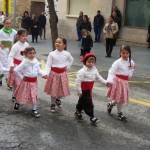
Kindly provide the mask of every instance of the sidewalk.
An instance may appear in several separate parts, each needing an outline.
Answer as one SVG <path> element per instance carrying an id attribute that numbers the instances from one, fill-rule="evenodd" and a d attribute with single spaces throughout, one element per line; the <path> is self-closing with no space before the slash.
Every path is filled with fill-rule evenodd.
<path id="1" fill-rule="evenodd" d="M 136 69 L 134 75 L 150 78 L 150 49 L 141 47 L 133 47 L 133 46 L 131 47 L 132 53 L 132 58 L 135 63 L 136 67 Z M 97 60 L 96 65 L 100 70 L 104 70 L 108 71 L 114 61 L 119 58 L 119 56 L 120 46 L 115 46 L 112 53 L 112 58 L 105 58 L 106 52 L 104 44 L 105 43 L 94 43 L 94 47 L 93 47 L 91 52 L 95 54 L 97 56 Z M 38 43 L 31 43 L 31 38 L 29 35 L 29 42 L 30 46 L 34 46 L 36 48 L 37 52 L 37 57 L 41 60 L 46 60 L 48 55 L 51 50 L 52 52 L 51 39 L 49 38 L 46 40 L 40 40 L 40 38 Z M 67 45 L 67 49 L 72 55 L 74 59 L 74 65 L 81 66 L 82 66 L 82 64 L 80 56 L 80 42 L 75 41 L 71 40 L 66 40 L 68 41 Z"/>

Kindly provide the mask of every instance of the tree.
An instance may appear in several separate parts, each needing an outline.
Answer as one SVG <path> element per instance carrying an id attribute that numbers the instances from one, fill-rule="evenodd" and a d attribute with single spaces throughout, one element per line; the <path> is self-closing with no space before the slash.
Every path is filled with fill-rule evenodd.
<path id="1" fill-rule="evenodd" d="M 57 25 L 58 19 L 55 8 L 54 0 L 47 0 L 49 6 L 47 7 L 49 7 L 49 11 L 50 19 L 49 19 L 51 31 L 52 43 L 53 50 L 55 50 L 55 42 L 58 36 L 58 32 Z"/>

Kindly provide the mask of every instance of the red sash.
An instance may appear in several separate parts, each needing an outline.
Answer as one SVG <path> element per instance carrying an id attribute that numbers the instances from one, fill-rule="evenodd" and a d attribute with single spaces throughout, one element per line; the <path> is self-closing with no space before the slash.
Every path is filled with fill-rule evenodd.
<path id="1" fill-rule="evenodd" d="M 51 71 L 58 73 L 62 73 L 66 71 L 66 68 L 63 68 L 51 67 Z"/>
<path id="2" fill-rule="evenodd" d="M 129 76 L 127 76 L 116 74 L 116 78 L 117 77 L 124 80 L 129 80 Z"/>
<path id="3" fill-rule="evenodd" d="M 90 82 L 87 81 L 85 82 L 81 82 L 81 89 L 84 90 L 92 90 L 94 83 L 94 81 L 88 81 Z"/>
<path id="4" fill-rule="evenodd" d="M 19 65 L 22 61 L 14 58 L 14 59 L 13 63 Z"/>
<path id="5" fill-rule="evenodd" d="M 37 81 L 37 77 L 25 77 L 24 76 L 23 81 L 29 82 L 33 82 L 33 83 Z"/>

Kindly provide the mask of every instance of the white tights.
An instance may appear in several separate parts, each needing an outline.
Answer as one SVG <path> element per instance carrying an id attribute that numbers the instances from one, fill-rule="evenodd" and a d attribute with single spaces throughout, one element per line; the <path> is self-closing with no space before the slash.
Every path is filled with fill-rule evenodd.
<path id="1" fill-rule="evenodd" d="M 62 97 L 57 96 L 59 97 L 55 97 L 51 96 L 51 104 L 55 104 L 56 102 L 56 98 L 60 100 Z"/>
<path id="2" fill-rule="evenodd" d="M 113 100 L 111 103 L 113 106 L 117 105 L 117 112 L 120 113 L 122 112 L 122 108 L 123 104 L 122 103 L 118 103 Z"/>

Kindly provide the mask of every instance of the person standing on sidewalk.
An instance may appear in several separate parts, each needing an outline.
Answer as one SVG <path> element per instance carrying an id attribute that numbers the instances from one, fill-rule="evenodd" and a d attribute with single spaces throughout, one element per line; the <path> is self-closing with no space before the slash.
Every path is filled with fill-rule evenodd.
<path id="1" fill-rule="evenodd" d="M 79 16 L 77 19 L 76 25 L 77 35 L 78 37 L 77 41 L 80 41 L 82 37 L 82 34 L 80 29 L 80 25 L 83 20 L 83 13 L 84 12 L 80 11 Z"/>
<path id="2" fill-rule="evenodd" d="M 97 14 L 94 18 L 93 24 L 94 28 L 95 36 L 95 42 L 101 43 L 100 42 L 101 30 L 102 30 L 104 23 L 104 19 L 102 15 L 101 14 L 100 9 L 99 11 L 98 9 Z"/>
<path id="3" fill-rule="evenodd" d="M 96 67 L 95 66 L 96 60 L 96 56 L 94 54 L 90 53 L 89 53 L 84 56 L 82 61 L 84 65 L 82 69 L 81 69 L 77 72 L 76 85 L 77 89 L 77 93 L 79 97 L 79 98 L 78 102 L 76 106 L 76 110 L 75 115 L 77 119 L 81 119 L 83 118 L 82 114 L 82 110 L 84 110 L 86 114 L 90 117 L 90 120 L 92 124 L 96 124 L 100 121 L 94 116 L 94 107 L 92 99 L 92 91 L 94 83 L 94 81 L 97 81 L 102 83 L 107 84 L 107 81 L 105 80 L 100 76 L 98 71 Z"/>
<path id="4" fill-rule="evenodd" d="M 15 67 L 21 63 L 24 57 L 23 55 L 24 53 L 25 48 L 29 46 L 30 45 L 26 42 L 27 40 L 27 30 L 22 28 L 17 31 L 17 37 L 18 41 L 13 45 L 9 54 L 8 59 L 10 66 L 11 69 L 10 72 L 8 79 L 8 85 L 12 87 L 13 94 L 12 97 L 12 101 L 15 101 L 14 93 L 16 89 L 19 85 L 21 80 L 15 75 L 13 71 Z"/>
<path id="5" fill-rule="evenodd" d="M 59 100 L 63 97 L 69 96 L 70 95 L 69 82 L 67 75 L 67 71 L 71 66 L 73 62 L 73 58 L 69 52 L 67 50 L 66 52 L 67 43 L 66 39 L 61 37 L 58 37 L 56 40 L 55 44 L 56 50 L 52 52 L 49 53 L 47 60 L 45 74 L 44 78 L 48 78 L 47 79 L 45 87 L 44 92 L 51 96 L 51 103 L 50 110 L 51 112 L 55 112 L 55 106 L 57 105 L 58 108 L 61 108 L 61 100 Z"/>
<path id="6" fill-rule="evenodd" d="M 108 19 L 108 21 L 105 25 L 103 29 L 104 36 L 106 40 L 106 57 L 111 57 L 111 55 L 113 48 L 114 42 L 114 38 L 116 38 L 116 34 L 118 31 L 118 27 L 117 23 L 115 23 L 113 18 L 111 15 Z"/>
<path id="7" fill-rule="evenodd" d="M 82 36 L 81 49 L 81 56 L 83 56 L 87 53 L 91 53 L 90 52 L 93 46 L 93 41 L 91 36 L 89 32 L 85 29 L 83 29 L 82 32 Z"/>
<path id="8" fill-rule="evenodd" d="M 148 27 L 148 32 L 147 37 L 148 47 L 146 48 L 150 48 L 150 23 Z"/>
<path id="9" fill-rule="evenodd" d="M 128 103 L 129 95 L 129 88 L 128 81 L 130 77 L 131 79 L 134 70 L 135 68 L 135 64 L 131 58 L 131 51 L 129 46 L 125 45 L 123 45 L 120 50 L 120 58 L 113 63 L 111 68 L 109 70 L 107 81 L 113 85 L 111 86 L 110 86 L 106 95 L 106 96 L 112 100 L 112 101 L 107 104 L 107 110 L 108 114 L 110 114 L 112 110 L 113 106 L 117 105 L 117 109 L 118 113 L 117 114 L 117 118 L 122 121 L 127 120 L 127 118 L 123 115 L 122 110 L 122 108 L 123 104 L 127 104 Z"/>
<path id="10" fill-rule="evenodd" d="M 35 49 L 32 47 L 26 47 L 24 51 L 25 58 L 14 70 L 15 75 L 21 79 L 20 85 L 17 88 L 14 95 L 16 98 L 16 102 L 14 106 L 14 111 L 18 111 L 19 109 L 20 104 L 24 105 L 27 104 L 32 104 L 32 113 L 34 117 L 40 117 L 40 115 L 37 111 L 37 99 L 38 95 L 37 78 L 40 74 L 41 77 L 43 74 L 43 73 L 40 67 L 40 63 L 38 61 L 35 57 L 36 53 Z"/>
<path id="11" fill-rule="evenodd" d="M 40 16 L 38 17 L 39 25 L 39 32 L 40 38 L 42 41 L 42 37 L 43 35 L 43 39 L 46 40 L 46 15 L 45 17 L 44 12 L 41 12 Z M 44 31 L 44 35 L 43 33 Z"/>

